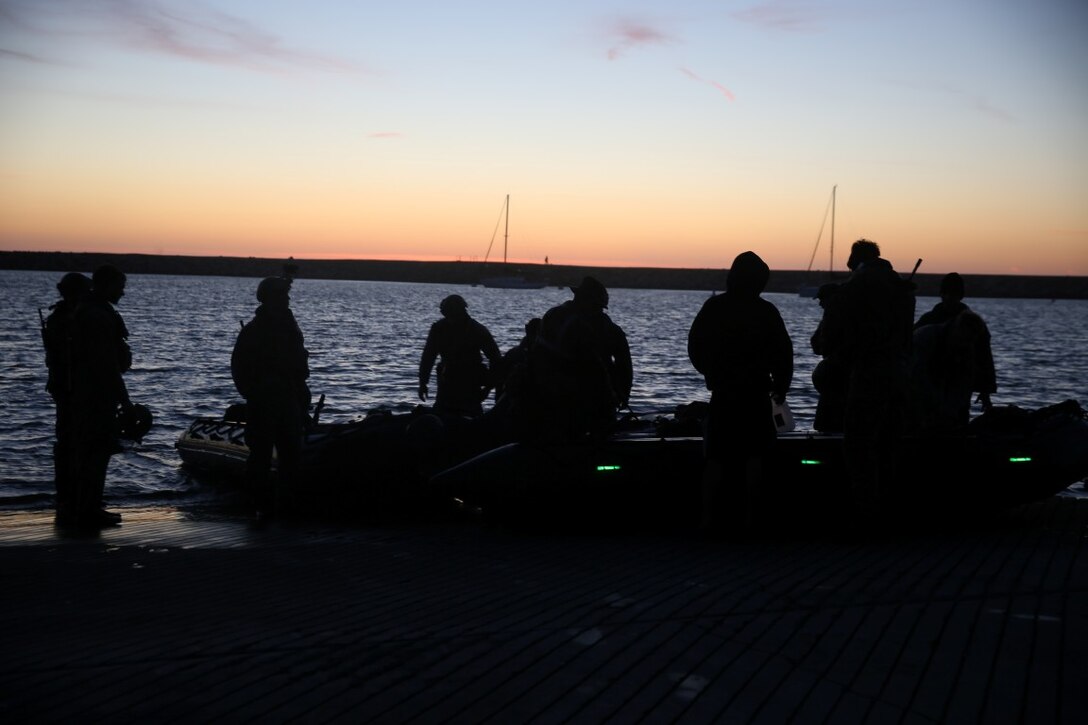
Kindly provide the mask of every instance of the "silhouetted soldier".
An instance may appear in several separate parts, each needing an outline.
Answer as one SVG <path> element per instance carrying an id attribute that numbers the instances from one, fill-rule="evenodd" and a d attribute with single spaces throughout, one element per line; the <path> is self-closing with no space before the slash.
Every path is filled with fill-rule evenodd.
<path id="1" fill-rule="evenodd" d="M 711 397 L 704 438 L 705 467 L 702 482 L 702 504 L 700 528 L 705 530 L 714 524 L 719 507 L 718 491 L 724 484 L 732 494 L 730 502 L 742 502 L 729 512 L 733 521 L 743 518 L 743 527 L 751 527 L 762 469 L 763 457 L 770 451 L 776 436 L 771 400 L 783 403 L 793 376 L 793 345 L 779 312 L 774 305 L 760 297 L 769 279 L 769 268 L 758 255 L 749 251 L 737 256 L 729 270 L 725 293 L 712 297 L 705 302 L 691 325 L 688 341 L 689 358 L 696 369 L 704 375 Z"/>
<path id="2" fill-rule="evenodd" d="M 495 380 L 495 405 L 480 418 L 481 427 L 487 434 L 486 439 L 499 444 L 525 437 L 540 407 L 534 385 L 530 360 L 530 353 L 540 329 L 541 318 L 533 317 L 524 326 L 525 333 L 521 340 L 504 354 L 499 366 L 493 372 Z"/>
<path id="3" fill-rule="evenodd" d="M 253 318 L 240 331 L 232 353 L 231 370 L 237 390 L 246 399 L 247 417 L 245 440 L 248 447 L 247 478 L 260 516 L 289 514 L 293 496 L 297 492 L 301 451 L 310 402 L 308 355 L 302 333 L 289 306 L 290 281 L 282 277 L 269 277 L 259 283 L 256 294 L 260 304 Z M 269 477 L 274 447 L 276 452 L 277 468 L 277 484 L 274 491 Z"/>
<path id="4" fill-rule="evenodd" d="M 536 431 L 547 439 L 562 441 L 578 441 L 586 438 L 597 439 L 607 434 L 614 425 L 616 412 L 628 404 L 633 378 L 631 355 L 625 332 L 604 312 L 609 302 L 608 290 L 596 278 L 586 276 L 579 286 L 571 288 L 574 298 L 548 310 L 542 318 L 540 329 L 530 353 L 533 378 L 539 405 L 542 409 L 541 427 Z"/>
<path id="5" fill-rule="evenodd" d="M 816 297 L 824 311 L 824 315 L 810 339 L 811 348 L 814 353 L 823 357 L 812 372 L 812 382 L 818 394 L 818 401 L 813 426 L 816 431 L 827 433 L 839 433 L 843 432 L 848 370 L 843 366 L 837 366 L 835 359 L 826 354 L 824 336 L 824 322 L 828 308 L 835 304 L 835 296 L 839 287 L 839 283 L 827 283 L 820 287 Z"/>
<path id="6" fill-rule="evenodd" d="M 124 294 L 127 279 L 123 272 L 113 265 L 102 265 L 93 272 L 91 289 L 78 305 L 73 323 L 72 348 L 72 390 L 74 445 L 74 513 L 70 523 L 82 526 L 105 526 L 119 524 L 121 515 L 102 509 L 105 480 L 110 456 L 120 450 L 116 435 L 118 408 L 130 413 L 132 406 L 122 374 L 131 368 L 132 356 L 127 342 L 128 332 L 121 316 L 114 307 Z"/>
<path id="7" fill-rule="evenodd" d="M 850 278 L 840 286 L 830 305 L 826 308 L 823 323 L 824 355 L 838 368 L 844 371 L 847 386 L 844 425 L 844 447 L 855 501 L 862 514 L 872 513 L 879 508 L 889 483 L 894 480 L 895 450 L 902 427 L 915 304 L 914 285 L 897 274 L 890 263 L 880 256 L 879 245 L 863 238 L 853 244 L 847 265 L 852 271 Z"/>
<path id="8" fill-rule="evenodd" d="M 965 286 L 962 276 L 953 271 L 942 278 L 939 288 L 940 301 L 929 311 L 922 314 L 914 325 L 914 329 L 929 325 L 946 323 L 962 312 L 969 310 L 968 306 L 962 301 L 965 295 Z"/>
<path id="9" fill-rule="evenodd" d="M 995 368 L 991 346 L 991 336 L 983 319 L 963 302 L 965 287 L 962 277 L 954 271 L 943 278 L 940 287 L 941 302 L 920 317 L 914 328 L 911 368 L 911 396 L 912 424 L 919 429 L 945 432 L 961 430 L 969 423 L 972 393 L 978 393 L 978 401 L 984 413 L 992 407 L 991 396 L 997 389 Z"/>
<path id="10" fill-rule="evenodd" d="M 73 380 L 73 344 L 74 322 L 78 304 L 91 289 L 91 279 L 82 274 L 73 272 L 65 275 L 56 286 L 62 298 L 50 307 L 50 314 L 42 321 L 42 334 L 48 372 L 47 389 L 56 406 L 55 441 L 53 448 L 56 520 L 62 525 L 77 518 L 75 502 L 74 483 L 75 452 L 74 439 Z"/>
<path id="11" fill-rule="evenodd" d="M 484 325 L 471 318 L 467 311 L 467 302 L 459 295 L 453 294 L 444 298 L 440 304 L 440 311 L 443 317 L 431 325 L 420 360 L 418 393 L 420 400 L 427 401 L 430 375 L 437 359 L 437 390 L 434 406 L 436 411 L 471 416 L 482 414 L 482 403 L 492 386 L 491 373 L 501 366 L 501 354 L 491 334 Z M 486 366 L 482 360 L 485 356 L 488 362 Z"/>
<path id="12" fill-rule="evenodd" d="M 521 385 L 521 381 L 527 374 L 529 351 L 539 331 L 541 323 L 541 318 L 534 317 L 527 322 L 524 327 L 524 335 L 518 343 L 503 354 L 496 381 L 495 390 L 496 404 L 501 399 L 508 388 L 517 388 Z"/>

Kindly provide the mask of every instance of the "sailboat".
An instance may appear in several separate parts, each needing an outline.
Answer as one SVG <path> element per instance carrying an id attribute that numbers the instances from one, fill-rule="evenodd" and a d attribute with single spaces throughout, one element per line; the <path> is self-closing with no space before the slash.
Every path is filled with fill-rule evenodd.
<path id="1" fill-rule="evenodd" d="M 825 214 L 806 272 L 811 275 L 813 262 L 817 252 L 829 210 L 831 219 L 830 238 L 830 251 L 828 273 L 829 280 L 833 275 L 834 247 L 835 213 L 836 195 L 837 185 L 833 185 L 828 209 Z M 821 285 L 804 285 L 798 291 L 798 295 L 802 297 L 815 298 Z"/>
<path id="2" fill-rule="evenodd" d="M 520 275 L 499 275 L 480 278 L 480 284 L 488 288 L 517 289 L 540 289 L 546 286 L 546 280 L 533 280 Z M 504 231 L 504 242 L 503 269 L 507 270 L 507 258 L 509 223 L 509 216 L 510 196 L 507 194 L 501 215 L 505 222 Z M 491 246 L 490 244 L 484 262 L 486 269 L 487 257 L 490 253 Z M 491 242 L 494 243 L 494 234 Z"/>

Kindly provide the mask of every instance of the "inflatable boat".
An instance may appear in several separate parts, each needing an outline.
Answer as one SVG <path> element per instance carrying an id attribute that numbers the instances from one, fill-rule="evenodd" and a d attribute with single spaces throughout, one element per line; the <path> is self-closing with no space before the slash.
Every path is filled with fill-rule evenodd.
<path id="1" fill-rule="evenodd" d="M 511 443 L 472 458 L 432 477 L 429 486 L 435 495 L 454 498 L 498 518 L 538 523 L 559 522 L 587 523 L 594 527 L 629 524 L 692 527 L 698 516 L 700 477 L 703 469 L 702 440 L 695 430 L 659 425 L 654 429 L 629 431 L 593 445 L 551 446 Z M 957 435 L 914 435 L 901 438 L 893 451 L 895 476 L 882 491 L 882 511 L 922 519 L 1007 509 L 1055 495 L 1088 475 L 1088 422 L 1080 405 L 1073 400 L 1033 411 L 1012 407 L 996 408 L 972 420 L 965 433 Z M 849 510 L 851 501 L 842 436 L 795 432 L 780 434 L 764 465 L 759 505 L 763 515 L 792 526 L 808 521 L 818 526 Z"/>
<path id="2" fill-rule="evenodd" d="M 307 428 L 302 449 L 300 504 L 311 510 L 355 504 L 372 507 L 411 507 L 426 495 L 425 482 L 435 473 L 508 441 L 501 427 L 485 416 L 477 419 L 439 414 L 424 405 L 399 414 L 381 408 L 351 421 L 315 423 Z M 221 418 L 203 417 L 194 420 L 174 443 L 184 468 L 196 475 L 234 486 L 242 486 L 249 450 L 245 442 L 246 424 L 244 406 L 232 406 Z"/>

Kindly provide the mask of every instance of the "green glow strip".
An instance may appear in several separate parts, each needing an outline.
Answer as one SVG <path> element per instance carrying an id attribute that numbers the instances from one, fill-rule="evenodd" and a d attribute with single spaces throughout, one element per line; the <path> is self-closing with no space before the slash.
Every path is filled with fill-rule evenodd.
<path id="1" fill-rule="evenodd" d="M 800 462 L 803 465 L 821 465 L 823 461 L 812 459 L 801 459 Z"/>
<path id="2" fill-rule="evenodd" d="M 621 465 L 599 465 L 595 467 L 598 472 L 617 471 L 621 470 Z"/>
<path id="3" fill-rule="evenodd" d="M 1033 458 L 1025 456 L 1026 457 L 1009 457 L 1009 461 L 1014 463 L 1031 462 Z"/>

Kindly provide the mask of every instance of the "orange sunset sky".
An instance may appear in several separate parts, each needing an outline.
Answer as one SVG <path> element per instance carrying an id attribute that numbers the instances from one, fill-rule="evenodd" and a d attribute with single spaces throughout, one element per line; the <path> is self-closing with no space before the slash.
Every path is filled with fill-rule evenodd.
<path id="1" fill-rule="evenodd" d="M 482 260 L 492 240 L 506 193 L 511 195 L 509 255 L 520 262 L 720 268 L 745 248 L 757 251 L 776 269 L 806 269 L 837 184 L 835 267 L 842 268 L 849 242 L 861 236 L 876 240 L 897 268 L 908 270 L 920 256 L 924 271 L 1088 276 L 1088 2 L 992 0 L 673 2 L 258 2 L 254 0 L 0 0 L 0 249 L 328 258 Z M 813 268 L 828 267 L 829 218 Z M 489 258 L 502 256 L 501 227 Z"/>

